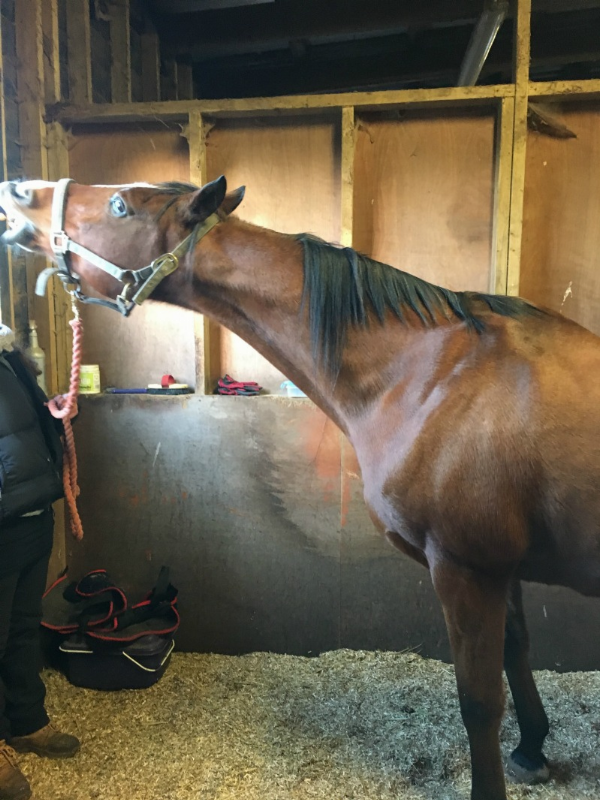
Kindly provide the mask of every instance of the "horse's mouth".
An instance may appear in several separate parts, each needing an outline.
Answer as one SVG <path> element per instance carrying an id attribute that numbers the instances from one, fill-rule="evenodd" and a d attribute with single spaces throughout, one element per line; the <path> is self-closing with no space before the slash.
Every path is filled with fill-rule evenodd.
<path id="1" fill-rule="evenodd" d="M 6 219 L 7 223 L 7 229 L 0 238 L 3 244 L 7 246 L 19 246 L 29 250 L 34 249 L 35 233 L 35 229 L 31 222 L 21 215 L 13 217 L 7 215 Z"/>

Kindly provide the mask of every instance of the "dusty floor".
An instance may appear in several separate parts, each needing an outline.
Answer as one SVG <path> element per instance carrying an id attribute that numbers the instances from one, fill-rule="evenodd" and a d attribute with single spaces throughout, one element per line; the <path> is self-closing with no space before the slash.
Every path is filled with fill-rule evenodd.
<path id="1" fill-rule="evenodd" d="M 410 654 L 337 651 L 312 659 L 265 654 L 236 657 L 176 654 L 163 680 L 153 688 L 137 692 L 103 693 L 73 688 L 59 673 L 45 672 L 49 709 L 56 723 L 82 738 L 82 753 L 72 761 L 52 762 L 22 755 L 19 762 L 30 779 L 36 800 L 310 800 L 457 800 L 468 797 L 469 775 L 465 736 L 459 715 L 451 667 Z M 510 799 L 571 800 L 600 797 L 600 672 L 565 675 L 538 673 L 538 681 L 553 727 L 545 750 L 554 767 L 552 781 L 544 787 L 510 787 Z M 503 733 L 503 746 L 508 753 L 517 741 L 515 716 L 509 707 Z"/>

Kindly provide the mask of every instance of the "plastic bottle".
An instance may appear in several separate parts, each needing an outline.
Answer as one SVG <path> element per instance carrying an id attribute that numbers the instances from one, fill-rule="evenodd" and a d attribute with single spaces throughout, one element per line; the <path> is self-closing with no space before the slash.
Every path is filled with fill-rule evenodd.
<path id="1" fill-rule="evenodd" d="M 45 353 L 39 345 L 38 339 L 37 328 L 35 321 L 31 319 L 30 324 L 30 346 L 26 354 L 34 361 L 41 372 L 37 377 L 38 384 L 47 395 L 47 391 L 45 379 Z"/>

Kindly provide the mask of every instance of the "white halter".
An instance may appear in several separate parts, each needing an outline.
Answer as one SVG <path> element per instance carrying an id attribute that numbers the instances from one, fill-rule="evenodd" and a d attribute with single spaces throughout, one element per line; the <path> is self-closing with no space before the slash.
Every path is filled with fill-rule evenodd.
<path id="1" fill-rule="evenodd" d="M 135 305 L 140 305 L 154 290 L 165 277 L 175 271 L 179 265 L 179 258 L 212 229 L 221 220 L 216 213 L 211 215 L 196 229 L 190 234 L 171 252 L 161 255 L 148 266 L 135 270 L 127 270 L 119 267 L 71 239 L 64 230 L 64 221 L 67 202 L 68 189 L 72 179 L 66 178 L 58 181 L 54 191 L 51 215 L 51 228 L 50 241 L 57 267 L 48 267 L 39 274 L 36 284 L 36 295 L 44 295 L 49 278 L 54 274 L 58 275 L 66 291 L 74 295 L 82 302 L 103 305 L 118 311 L 126 317 L 130 314 Z M 123 283 L 123 288 L 115 302 L 86 296 L 81 291 L 79 277 L 71 271 L 66 257 L 68 252 L 74 253 Z"/>

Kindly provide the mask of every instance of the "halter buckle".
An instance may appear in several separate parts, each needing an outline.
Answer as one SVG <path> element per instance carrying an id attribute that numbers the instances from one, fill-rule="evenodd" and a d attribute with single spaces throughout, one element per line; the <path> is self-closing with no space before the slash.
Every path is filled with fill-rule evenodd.
<path id="1" fill-rule="evenodd" d="M 57 232 L 56 231 L 51 233 L 51 245 L 53 252 L 58 253 L 65 253 L 67 250 L 68 237 L 65 231 L 61 231 Z"/>
<path id="2" fill-rule="evenodd" d="M 116 299 L 116 305 L 121 314 L 126 317 L 130 314 L 134 306 L 134 302 L 128 297 L 129 290 L 133 288 L 133 283 L 125 282 L 121 292 Z"/>

